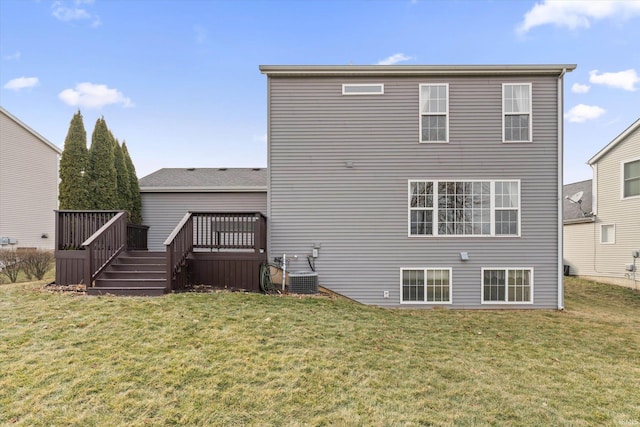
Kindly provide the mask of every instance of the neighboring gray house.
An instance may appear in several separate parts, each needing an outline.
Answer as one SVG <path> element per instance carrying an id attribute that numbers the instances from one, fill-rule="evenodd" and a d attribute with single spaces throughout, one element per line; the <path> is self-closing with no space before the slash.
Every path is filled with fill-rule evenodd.
<path id="1" fill-rule="evenodd" d="M 632 251 L 640 249 L 640 118 L 588 161 L 593 170 L 593 180 L 570 185 L 585 184 L 581 189 L 584 193 L 582 206 L 584 211 L 593 211 L 593 216 L 585 220 L 575 219 L 565 214 L 565 240 L 564 253 L 565 263 L 569 265 L 573 274 L 598 281 L 632 287 L 636 287 L 640 279 L 640 273 L 636 273 L 636 283 L 633 282 L 633 274 L 626 270 L 626 265 L 633 263 Z M 636 264 L 640 269 L 640 260 L 636 260 Z M 577 186 L 569 191 L 578 190 Z"/>
<path id="2" fill-rule="evenodd" d="M 58 169 L 61 149 L 53 144 L 10 113 L 0 106 L 0 248 L 34 248 L 53 249 L 54 245 L 55 218 L 54 211 L 58 206 Z"/>
<path id="3" fill-rule="evenodd" d="M 505 66 L 260 66 L 268 78 L 268 205 L 269 257 L 299 255 L 289 266 L 290 271 L 307 269 L 307 256 L 317 255 L 314 261 L 320 285 L 363 303 L 395 307 L 512 308 L 563 308 L 562 245 L 562 197 L 563 76 L 576 65 L 509 65 Z"/>
<path id="4" fill-rule="evenodd" d="M 148 233 L 148 246 L 150 251 L 163 251 L 165 240 L 188 211 L 237 212 L 261 212 L 266 214 L 267 206 L 267 172 L 265 168 L 163 168 L 139 180 L 142 202 L 142 211 L 143 223 L 150 227 Z"/>

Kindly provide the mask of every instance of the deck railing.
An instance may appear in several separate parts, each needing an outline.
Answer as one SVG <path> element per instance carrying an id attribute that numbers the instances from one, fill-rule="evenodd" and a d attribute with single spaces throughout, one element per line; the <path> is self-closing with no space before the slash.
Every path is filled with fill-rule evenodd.
<path id="1" fill-rule="evenodd" d="M 194 248 L 216 251 L 233 250 L 250 250 L 256 252 L 264 252 L 266 248 L 266 217 L 261 213 L 231 212 L 192 212 L 194 224 Z"/>
<path id="2" fill-rule="evenodd" d="M 80 245 L 85 250 L 84 271 L 84 284 L 89 287 L 93 285 L 93 280 L 118 256 L 118 254 L 127 248 L 127 216 L 126 212 L 119 212 L 90 237 Z"/>
<path id="3" fill-rule="evenodd" d="M 148 250 L 148 243 L 147 239 L 149 226 L 134 224 L 129 223 L 127 226 L 127 246 L 128 250 Z"/>
<path id="4" fill-rule="evenodd" d="M 164 243 L 166 247 L 166 273 L 167 287 L 169 291 L 179 288 L 184 288 L 188 281 L 187 270 L 185 267 L 188 255 L 193 251 L 194 230 L 193 221 L 193 217 L 191 213 L 187 213 L 169 236 Z"/>
<path id="5" fill-rule="evenodd" d="M 106 211 L 88 210 L 84 211 L 78 210 L 58 210 L 56 213 L 56 250 L 78 250 L 82 249 L 82 243 L 90 237 L 106 223 L 120 212 L 115 210 L 111 211 Z"/>

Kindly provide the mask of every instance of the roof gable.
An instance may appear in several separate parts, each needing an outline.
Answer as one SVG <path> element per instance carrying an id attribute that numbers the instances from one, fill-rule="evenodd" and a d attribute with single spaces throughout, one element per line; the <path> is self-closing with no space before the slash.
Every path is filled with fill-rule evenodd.
<path id="1" fill-rule="evenodd" d="M 16 117 L 10 113 L 4 108 L 0 106 L 0 113 L 2 113 L 11 120 L 17 124 L 35 137 L 58 154 L 62 154 L 62 149 L 52 143 L 34 130 Z"/>
<path id="2" fill-rule="evenodd" d="M 589 165 L 592 165 L 597 162 L 612 149 L 616 146 L 622 141 L 626 139 L 631 133 L 640 128 L 640 118 L 637 120 L 625 130 L 620 134 L 612 141 L 592 157 L 588 162 Z"/>

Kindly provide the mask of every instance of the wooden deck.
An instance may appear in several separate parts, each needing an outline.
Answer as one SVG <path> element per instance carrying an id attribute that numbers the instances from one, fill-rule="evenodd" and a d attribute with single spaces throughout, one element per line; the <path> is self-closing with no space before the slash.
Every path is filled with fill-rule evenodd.
<path id="1" fill-rule="evenodd" d="M 166 252 L 146 253 L 146 232 L 149 227 L 126 224 L 126 213 L 122 211 L 56 211 L 56 283 L 66 285 L 84 283 L 90 294 L 157 295 L 186 288 L 190 285 L 203 284 L 226 288 L 244 289 L 248 291 L 259 291 L 259 272 L 261 263 L 267 260 L 266 245 L 266 217 L 260 213 L 250 212 L 188 212 L 165 242 Z"/>

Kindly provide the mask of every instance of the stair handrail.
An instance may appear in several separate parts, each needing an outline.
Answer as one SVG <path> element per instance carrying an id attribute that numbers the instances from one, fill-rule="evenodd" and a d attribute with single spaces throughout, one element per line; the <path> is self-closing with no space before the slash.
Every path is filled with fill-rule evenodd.
<path id="1" fill-rule="evenodd" d="M 191 212 L 187 212 L 165 241 L 164 244 L 166 248 L 166 273 L 167 287 L 168 291 L 174 290 L 175 285 L 185 286 L 187 279 L 186 272 L 183 268 L 187 258 L 193 250 L 193 216 Z"/>
<path id="2" fill-rule="evenodd" d="M 91 287 L 96 277 L 123 251 L 127 249 L 127 214 L 124 210 L 119 212 L 81 244 L 81 248 L 85 251 L 83 274 L 83 281 L 87 287 Z"/>

